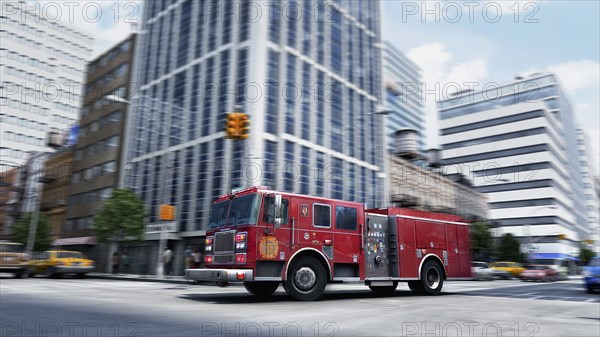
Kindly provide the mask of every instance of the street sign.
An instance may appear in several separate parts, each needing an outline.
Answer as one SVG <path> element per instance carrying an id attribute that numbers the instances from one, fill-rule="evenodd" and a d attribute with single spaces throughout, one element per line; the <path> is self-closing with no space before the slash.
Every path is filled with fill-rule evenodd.
<path id="1" fill-rule="evenodd" d="M 165 232 L 176 232 L 176 224 L 173 220 L 168 222 L 153 223 L 146 225 L 145 235 L 146 234 L 151 234 Z"/>
<path id="2" fill-rule="evenodd" d="M 159 207 L 159 216 L 160 220 L 162 220 L 171 221 L 175 219 L 175 206 L 166 204 L 161 204 Z"/>

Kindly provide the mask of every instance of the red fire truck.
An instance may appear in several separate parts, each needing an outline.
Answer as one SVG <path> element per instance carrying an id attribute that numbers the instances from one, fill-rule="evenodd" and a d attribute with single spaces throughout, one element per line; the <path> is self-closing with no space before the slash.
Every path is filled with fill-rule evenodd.
<path id="1" fill-rule="evenodd" d="M 282 283 L 287 293 L 297 300 L 316 300 L 323 294 L 326 284 L 336 282 L 363 282 L 377 293 L 392 294 L 400 281 L 407 282 L 411 290 L 426 294 L 439 294 L 445 280 L 471 278 L 471 270 L 468 227 L 458 216 L 394 207 L 365 210 L 363 204 L 359 203 L 273 191 L 265 187 L 253 187 L 220 197 L 212 205 L 209 217 L 205 245 L 204 269 L 186 269 L 186 277 L 191 280 L 216 281 L 223 285 L 229 282 L 242 282 L 250 293 L 260 296 L 270 296 Z"/>

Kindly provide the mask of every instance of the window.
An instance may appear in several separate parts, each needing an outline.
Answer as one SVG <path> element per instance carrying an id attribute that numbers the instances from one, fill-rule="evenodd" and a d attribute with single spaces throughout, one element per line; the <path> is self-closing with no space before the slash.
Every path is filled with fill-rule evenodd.
<path id="1" fill-rule="evenodd" d="M 274 223 L 274 197 L 265 197 L 264 207 L 263 214 L 263 220 L 267 223 Z M 282 199 L 282 224 L 288 224 L 288 209 L 289 201 L 286 199 Z"/>
<path id="2" fill-rule="evenodd" d="M 114 161 L 109 161 L 111 162 L 107 162 L 102 165 L 102 169 L 103 173 L 110 173 L 115 172 L 116 166 L 116 162 Z"/>
<path id="3" fill-rule="evenodd" d="M 355 208 L 340 206 L 336 206 L 336 228 L 339 229 L 352 230 L 356 230 L 357 226 L 357 209 Z"/>
<path id="4" fill-rule="evenodd" d="M 331 227 L 331 208 L 329 205 L 313 204 L 313 226 L 318 227 Z"/>

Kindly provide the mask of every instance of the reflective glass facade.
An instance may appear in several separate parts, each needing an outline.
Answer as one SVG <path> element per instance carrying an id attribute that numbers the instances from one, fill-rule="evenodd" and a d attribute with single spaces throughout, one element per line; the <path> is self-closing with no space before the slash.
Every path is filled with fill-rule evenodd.
<path id="1" fill-rule="evenodd" d="M 136 176 L 125 184 L 135 189 L 150 208 L 150 222 L 158 222 L 156 207 L 168 201 L 176 205 L 179 230 L 187 232 L 204 229 L 209 206 L 213 199 L 237 187 L 265 185 L 275 189 L 368 203 L 369 207 L 381 206 L 383 199 L 382 117 L 372 114 L 381 97 L 379 1 L 283 1 L 265 2 L 204 0 L 203 1 L 148 1 L 142 23 L 145 34 L 140 38 L 136 80 L 140 85 L 128 124 L 130 133 L 126 158 L 136 166 Z M 225 115 L 238 105 L 249 115 L 251 122 L 250 138 L 242 142 L 224 139 Z M 252 6 L 260 6 L 263 16 L 258 19 L 251 15 Z"/>

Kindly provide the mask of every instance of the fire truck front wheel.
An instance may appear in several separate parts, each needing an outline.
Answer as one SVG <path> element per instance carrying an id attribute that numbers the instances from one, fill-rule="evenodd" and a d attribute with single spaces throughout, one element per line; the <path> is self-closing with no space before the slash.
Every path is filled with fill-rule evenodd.
<path id="1" fill-rule="evenodd" d="M 248 292 L 259 297 L 267 297 L 273 294 L 279 286 L 280 282 L 244 282 L 244 286 Z"/>
<path id="2" fill-rule="evenodd" d="M 295 299 L 303 301 L 310 301 L 319 299 L 323 294 L 327 281 L 325 269 L 321 263 L 312 257 L 305 256 L 293 261 L 288 271 L 287 279 L 284 283 L 284 287 L 287 293 Z"/>
<path id="3" fill-rule="evenodd" d="M 422 289 L 426 294 L 433 295 L 438 295 L 441 291 L 443 284 L 443 272 L 438 262 L 431 260 L 425 263 L 422 268 L 421 273 L 421 285 Z"/>

